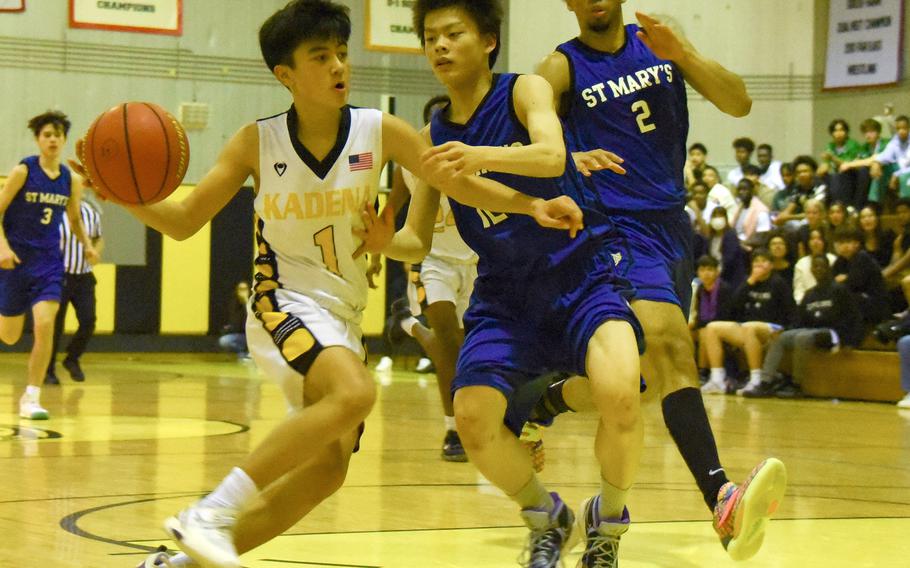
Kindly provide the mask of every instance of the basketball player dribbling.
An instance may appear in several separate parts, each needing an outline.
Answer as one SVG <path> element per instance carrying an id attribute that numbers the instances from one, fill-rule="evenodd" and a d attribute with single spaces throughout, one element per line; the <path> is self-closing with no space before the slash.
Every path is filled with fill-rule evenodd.
<path id="1" fill-rule="evenodd" d="M 98 256 L 86 234 L 80 216 L 82 184 L 78 176 L 72 176 L 69 168 L 61 163 L 61 155 L 71 123 L 62 112 L 48 112 L 29 119 L 28 125 L 34 135 L 40 154 L 25 158 L 12 169 L 0 193 L 0 335 L 0 340 L 9 345 L 15 344 L 22 335 L 26 311 L 31 310 L 34 324 L 34 342 L 28 361 L 27 388 L 20 400 L 20 417 L 33 420 L 49 419 L 49 413 L 40 405 L 40 387 L 45 377 L 52 350 L 54 324 L 61 296 L 64 274 L 63 256 L 60 247 L 60 226 L 62 215 L 66 214 L 74 235 L 85 247 L 85 257 L 90 262 L 97 262 Z"/>
<path id="2" fill-rule="evenodd" d="M 256 238 L 255 279 L 246 328 L 250 351 L 258 366 L 281 386 L 292 412 L 209 495 L 165 521 L 165 529 L 185 553 L 169 559 L 164 552 L 147 557 L 144 566 L 168 565 L 239 568 L 239 555 L 282 533 L 340 487 L 376 396 L 374 378 L 364 365 L 365 354 L 359 325 L 367 297 L 366 260 L 360 256 L 353 230 L 363 226 L 363 205 L 375 202 L 382 164 L 392 159 L 422 176 L 420 156 L 428 146 L 406 122 L 379 111 L 347 107 L 350 80 L 347 53 L 350 24 L 347 8 L 330 0 L 294 0 L 271 16 L 260 29 L 259 40 L 265 62 L 294 99 L 289 111 L 243 126 L 225 146 L 215 164 L 183 202 L 169 201 L 127 209 L 144 223 L 175 239 L 187 239 L 209 221 L 251 176 L 255 186 Z M 556 228 L 575 229 L 582 214 L 570 199 L 534 200 L 496 183 L 479 179 L 461 180 L 433 179 L 433 186 L 470 205 L 535 216 L 536 221 Z M 415 193 L 412 208 L 434 215 L 440 194 L 422 187 Z"/>
<path id="3" fill-rule="evenodd" d="M 767 520 L 775 510 L 786 489 L 786 471 L 781 461 L 771 458 L 759 464 L 741 486 L 730 482 L 724 473 L 701 396 L 691 337 L 686 325 L 693 276 L 692 233 L 684 208 L 686 191 L 683 180 L 688 122 L 685 80 L 724 113 L 742 117 L 751 110 L 751 100 L 740 77 L 699 53 L 690 43 L 653 18 L 638 12 L 639 25 L 624 25 L 622 6 L 625 0 L 565 0 L 580 25 L 580 36 L 559 46 L 537 69 L 553 86 L 554 99 L 567 123 L 567 137 L 580 171 L 589 176 L 604 211 L 616 224 L 627 244 L 618 263 L 620 274 L 631 281 L 637 292 L 631 304 L 644 329 L 648 347 L 641 366 L 651 391 L 661 396 L 664 421 L 714 515 L 714 526 L 727 552 L 737 561 L 754 555 L 761 545 Z M 551 413 L 591 407 L 586 380 L 573 378 L 553 385 L 544 398 Z M 626 174 L 619 176 L 605 170 L 604 147 L 622 152 Z"/>

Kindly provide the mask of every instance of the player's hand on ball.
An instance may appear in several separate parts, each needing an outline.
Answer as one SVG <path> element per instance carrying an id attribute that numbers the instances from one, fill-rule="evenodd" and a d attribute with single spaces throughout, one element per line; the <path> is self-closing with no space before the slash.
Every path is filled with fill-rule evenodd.
<path id="1" fill-rule="evenodd" d="M 672 29 L 654 18 L 641 12 L 635 12 L 641 28 L 636 34 L 657 57 L 671 61 L 678 62 L 685 56 L 685 46 L 682 40 L 676 35 Z"/>
<path id="2" fill-rule="evenodd" d="M 621 175 L 626 174 L 626 170 L 620 164 L 624 163 L 624 159 L 612 152 L 601 149 L 596 149 L 584 152 L 574 152 L 572 156 L 577 170 L 585 176 L 590 177 L 594 171 L 598 171 L 609 170 Z"/>
<path id="3" fill-rule="evenodd" d="M 576 236 L 578 231 L 584 228 L 582 212 L 574 200 L 567 196 L 562 196 L 549 200 L 535 200 L 532 204 L 532 216 L 538 224 L 543 227 L 568 230 L 572 239 Z"/>
<path id="4" fill-rule="evenodd" d="M 7 270 L 13 270 L 21 261 L 12 249 L 8 246 L 0 246 L 0 269 Z"/>
<path id="5" fill-rule="evenodd" d="M 395 234 L 394 217 L 394 211 L 389 207 L 384 207 L 382 213 L 378 215 L 373 205 L 365 201 L 361 214 L 364 225 L 363 229 L 353 229 L 353 233 L 363 241 L 353 254 L 353 258 L 357 258 L 366 252 L 373 253 L 380 253 L 392 240 Z"/>

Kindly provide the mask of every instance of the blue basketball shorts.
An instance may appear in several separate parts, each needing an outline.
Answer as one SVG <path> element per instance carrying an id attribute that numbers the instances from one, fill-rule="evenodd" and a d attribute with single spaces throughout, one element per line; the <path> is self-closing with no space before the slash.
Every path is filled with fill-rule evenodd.
<path id="1" fill-rule="evenodd" d="M 688 319 L 692 293 L 692 280 L 694 276 L 693 240 L 694 235 L 689 218 L 683 208 L 657 211 L 611 211 L 609 216 L 620 235 L 619 240 L 609 242 L 607 247 L 616 262 L 618 274 L 630 282 L 635 291 L 634 299 L 670 303 L 679 306 Z"/>
<path id="2" fill-rule="evenodd" d="M 50 252 L 42 251 L 29 251 L 20 247 L 12 247 L 21 261 L 13 270 L 0 270 L 0 316 L 15 316 L 23 314 L 40 301 L 60 301 L 64 278 L 64 270 L 63 259 L 59 251 Z"/>
<path id="3" fill-rule="evenodd" d="M 627 321 L 632 327 L 638 340 L 640 352 L 644 347 L 642 330 L 627 300 L 632 294 L 627 282 L 615 275 L 612 258 L 601 250 L 579 262 L 534 276 L 529 281 L 504 284 L 480 278 L 475 285 L 474 298 L 464 317 L 466 337 L 460 352 L 452 392 L 468 386 L 488 386 L 500 391 L 507 400 L 505 425 L 517 435 L 549 383 L 540 377 L 554 371 L 585 375 L 588 344 L 600 326 L 611 320 Z"/>

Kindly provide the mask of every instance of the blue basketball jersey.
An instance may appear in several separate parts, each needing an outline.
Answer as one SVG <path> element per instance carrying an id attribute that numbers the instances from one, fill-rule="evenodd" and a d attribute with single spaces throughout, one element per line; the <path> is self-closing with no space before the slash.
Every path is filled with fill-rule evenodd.
<path id="1" fill-rule="evenodd" d="M 572 240 L 566 231 L 541 228 L 530 215 L 506 214 L 469 207 L 450 199 L 458 230 L 463 239 L 479 256 L 478 275 L 481 279 L 490 276 L 512 280 L 523 280 L 532 274 L 560 264 L 590 242 L 594 236 L 604 234 L 608 227 L 594 212 L 585 211 L 586 230 Z M 433 144 L 438 145 L 451 141 L 458 141 L 473 146 L 504 146 L 527 145 L 531 143 L 528 132 L 516 116 L 512 98 L 513 88 L 518 76 L 514 74 L 495 74 L 489 91 L 466 124 L 452 123 L 447 118 L 449 106 L 437 111 L 432 118 L 430 131 Z M 549 199 L 565 194 L 575 198 L 580 205 L 579 187 L 570 156 L 567 156 L 566 174 L 559 178 L 535 178 L 497 172 L 482 171 L 477 174 L 489 178 L 530 196 Z"/>
<path id="2" fill-rule="evenodd" d="M 637 36 L 638 25 L 626 25 L 626 43 L 617 53 L 596 51 L 576 38 L 556 48 L 567 57 L 570 67 L 571 86 L 562 103 L 568 128 L 567 139 L 571 151 L 602 149 L 613 151 L 625 159 L 626 176 L 607 171 L 595 172 L 590 178 L 599 193 L 602 205 L 609 210 L 664 210 L 684 206 L 686 192 L 683 173 L 689 124 L 686 90 L 683 76 L 675 64 L 657 57 Z"/>
<path id="3" fill-rule="evenodd" d="M 13 199 L 3 217 L 3 228 L 7 238 L 14 250 L 18 247 L 25 247 L 30 249 L 52 251 L 60 255 L 60 240 L 59 225 L 71 195 L 71 174 L 68 167 L 60 164 L 60 175 L 52 180 L 39 165 L 39 156 L 30 156 L 21 161 L 28 169 L 27 177 L 23 186 Z"/>

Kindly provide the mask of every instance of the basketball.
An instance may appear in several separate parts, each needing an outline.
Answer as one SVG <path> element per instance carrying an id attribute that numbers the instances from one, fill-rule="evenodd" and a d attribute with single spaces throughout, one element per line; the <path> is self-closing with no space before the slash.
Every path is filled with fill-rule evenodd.
<path id="1" fill-rule="evenodd" d="M 180 185 L 187 170 L 189 159 L 189 145 L 184 129 L 172 115 L 156 104 L 144 102 L 127 102 L 107 110 L 95 119 L 85 136 L 79 159 L 85 166 L 92 184 L 103 197 L 125 204 L 151 204 L 164 199 Z"/>

